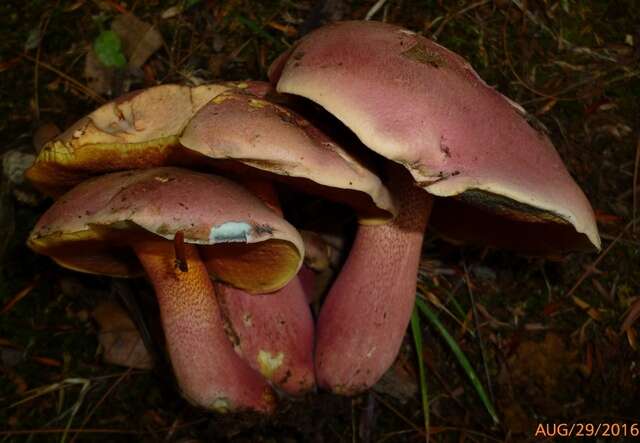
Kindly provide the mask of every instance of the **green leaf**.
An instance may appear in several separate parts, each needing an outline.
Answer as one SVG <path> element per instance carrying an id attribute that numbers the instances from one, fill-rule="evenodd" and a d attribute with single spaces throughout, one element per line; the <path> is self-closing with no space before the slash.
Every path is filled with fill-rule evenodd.
<path id="1" fill-rule="evenodd" d="M 486 409 L 496 424 L 500 423 L 494 407 L 469 361 L 459 346 L 440 321 L 437 316 L 421 298 L 416 298 L 416 305 L 419 309 L 436 329 L 451 349 L 460 364 L 470 380 Z"/>
<path id="2" fill-rule="evenodd" d="M 277 39 L 276 39 L 270 34 L 263 29 L 263 27 L 256 22 L 237 13 L 236 18 L 239 22 L 245 26 L 255 34 L 267 40 L 276 45 L 280 45 Z"/>
<path id="3" fill-rule="evenodd" d="M 122 50 L 120 37 L 113 31 L 109 30 L 108 31 L 104 31 L 95 39 L 93 47 L 101 63 L 107 67 L 120 68 L 124 67 L 127 62 Z"/>
<path id="4" fill-rule="evenodd" d="M 420 388 L 424 421 L 424 425 L 426 436 L 429 436 L 429 420 L 430 416 L 429 411 L 429 403 L 426 380 L 426 375 L 422 353 L 423 346 L 421 322 L 417 308 L 415 306 L 411 318 L 411 328 L 417 354 L 420 382 Z"/>
<path id="5" fill-rule="evenodd" d="M 201 2 L 201 0 L 185 0 L 184 5 L 184 10 L 186 10 L 197 4 Z"/>

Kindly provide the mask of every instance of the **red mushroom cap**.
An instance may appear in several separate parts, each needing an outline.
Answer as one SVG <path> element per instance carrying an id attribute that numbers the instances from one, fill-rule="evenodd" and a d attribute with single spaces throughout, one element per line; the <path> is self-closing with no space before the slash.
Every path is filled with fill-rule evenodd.
<path id="1" fill-rule="evenodd" d="M 29 246 L 37 252 L 50 256 L 63 266 L 85 272 L 122 277 L 140 275 L 142 271 L 134 256 L 127 251 L 131 238 L 145 232 L 173 241 L 176 232 L 182 232 L 186 243 L 200 245 L 205 261 L 217 278 L 251 292 L 268 292 L 281 288 L 295 275 L 301 265 L 304 248 L 301 237 L 295 229 L 242 187 L 224 178 L 176 168 L 156 168 L 132 172 L 113 173 L 84 182 L 63 196 L 39 219 L 28 240 Z"/>
<path id="2" fill-rule="evenodd" d="M 358 210 L 362 222 L 375 224 L 388 221 L 395 213 L 395 207 L 388 191 L 376 174 L 363 163 L 298 114 L 265 98 L 270 87 L 267 83 L 251 82 L 252 88 L 236 88 L 221 93 L 214 98 L 193 117 L 180 137 L 180 141 L 183 146 L 205 157 L 225 161 L 232 161 L 236 168 L 241 164 L 254 168 L 254 172 L 243 171 L 244 175 L 255 174 L 255 169 L 269 173 L 267 177 L 296 185 L 307 190 L 350 205 Z M 251 92 L 261 86 L 258 94 Z"/>
<path id="3" fill-rule="evenodd" d="M 318 103 L 348 126 L 366 146 L 386 157 L 402 164 L 409 170 L 419 186 L 436 196 L 460 196 L 493 211 L 526 221 L 569 224 L 586 240 L 599 249 L 600 242 L 592 209 L 579 187 L 575 184 L 548 138 L 527 123 L 524 109 L 487 85 L 463 58 L 430 40 L 406 29 L 384 23 L 355 21 L 335 23 L 316 30 L 297 42 L 285 59 L 278 59 L 272 71 L 278 91 L 303 96 Z"/>

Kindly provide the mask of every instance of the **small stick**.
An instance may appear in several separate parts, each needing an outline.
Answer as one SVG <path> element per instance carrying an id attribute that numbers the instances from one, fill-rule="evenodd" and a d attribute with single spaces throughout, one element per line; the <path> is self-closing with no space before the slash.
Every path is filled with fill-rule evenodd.
<path id="1" fill-rule="evenodd" d="M 633 218 L 632 231 L 635 235 L 636 229 L 635 223 L 637 216 L 637 208 L 638 198 L 637 194 L 638 182 L 638 177 L 640 162 L 640 132 L 638 135 L 636 147 L 636 152 L 634 164 L 633 182 L 632 191 L 632 200 L 633 198 L 632 207 L 632 216 Z"/>
<path id="2" fill-rule="evenodd" d="M 569 291 L 565 295 L 566 298 L 572 296 L 577 289 L 584 281 L 588 277 L 593 273 L 597 266 L 609 253 L 616 244 L 620 241 L 623 236 L 629 229 L 637 220 L 631 220 L 613 240 L 600 254 L 591 264 L 578 279 Z"/>
<path id="3" fill-rule="evenodd" d="M 464 277 L 471 303 L 473 318 L 482 360 L 489 393 L 492 403 L 495 403 L 495 398 L 493 392 L 490 374 L 486 357 L 485 348 L 481 333 L 475 299 L 472 288 L 466 261 L 463 261 Z"/>
<path id="4" fill-rule="evenodd" d="M 176 257 L 175 262 L 176 268 L 183 272 L 188 272 L 188 266 L 186 258 L 184 242 L 184 235 L 182 231 L 178 231 L 175 235 L 174 240 L 174 248 Z"/>

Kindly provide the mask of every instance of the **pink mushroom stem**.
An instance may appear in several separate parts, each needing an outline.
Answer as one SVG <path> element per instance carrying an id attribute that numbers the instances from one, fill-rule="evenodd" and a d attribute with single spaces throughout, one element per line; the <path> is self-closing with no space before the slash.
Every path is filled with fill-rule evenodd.
<path id="1" fill-rule="evenodd" d="M 227 321 L 227 334 L 234 344 L 236 350 L 252 368 L 258 371 L 268 380 L 288 394 L 300 395 L 315 388 L 315 379 L 313 357 L 314 326 L 311 312 L 307 302 L 307 295 L 298 275 L 283 288 L 270 294 L 253 294 L 222 284 L 216 284 L 216 292 Z M 246 179 L 241 182 L 275 212 L 282 216 L 279 200 L 273 184 L 261 179 Z"/>
<path id="2" fill-rule="evenodd" d="M 309 391 L 315 387 L 313 356 L 313 344 L 314 334 L 313 319 L 300 280 L 296 277 L 284 287 L 274 293 L 253 295 L 232 287 L 216 283 L 216 291 L 225 311 L 225 316 L 230 324 L 229 334 L 236 347 L 251 367 L 260 372 L 264 377 L 289 394 L 299 395 Z"/>
<path id="3" fill-rule="evenodd" d="M 188 271 L 184 272 L 176 267 L 173 243 L 165 240 L 144 240 L 134 242 L 133 247 L 155 289 L 158 301 L 170 359 L 183 394 L 190 402 L 220 412 L 248 409 L 263 412 L 272 412 L 275 406 L 275 400 L 271 389 L 261 376 L 247 365 L 235 352 L 224 331 L 224 324 L 211 281 L 194 245 L 184 244 L 185 257 Z"/>
<path id="4" fill-rule="evenodd" d="M 353 395 L 371 387 L 392 364 L 398 352 L 407 327 L 415 300 L 416 280 L 424 233 L 432 205 L 432 198 L 422 190 L 417 188 L 407 173 L 395 167 L 393 171 L 390 184 L 399 206 L 398 216 L 393 222 L 379 226 L 360 226 L 346 263 L 332 287 L 321 310 L 317 326 L 316 353 L 316 373 L 319 385 L 342 395 Z"/>

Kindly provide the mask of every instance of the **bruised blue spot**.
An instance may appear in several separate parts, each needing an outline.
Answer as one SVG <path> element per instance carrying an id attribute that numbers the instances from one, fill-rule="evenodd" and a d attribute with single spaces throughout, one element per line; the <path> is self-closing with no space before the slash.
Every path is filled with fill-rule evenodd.
<path id="1" fill-rule="evenodd" d="M 252 226 L 244 222 L 227 222 L 211 228 L 210 237 L 210 241 L 215 242 L 246 242 L 252 231 Z"/>

